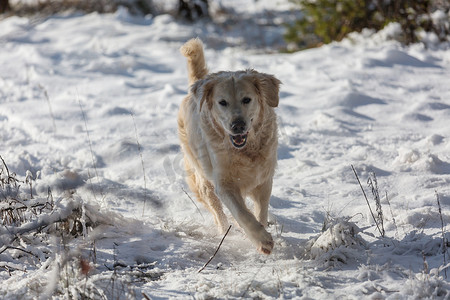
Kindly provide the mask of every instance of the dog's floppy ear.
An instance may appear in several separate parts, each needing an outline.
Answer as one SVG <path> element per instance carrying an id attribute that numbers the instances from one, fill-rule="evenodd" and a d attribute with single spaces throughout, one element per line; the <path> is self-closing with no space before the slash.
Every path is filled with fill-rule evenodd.
<path id="1" fill-rule="evenodd" d="M 267 104 L 272 107 L 277 107 L 279 102 L 279 86 L 282 82 L 272 75 L 267 74 L 258 72 L 253 70 L 249 70 L 254 77 L 254 83 L 259 94 L 263 101 L 266 101 Z"/>
<path id="2" fill-rule="evenodd" d="M 212 79 L 200 79 L 195 82 L 191 87 L 191 92 L 199 102 L 199 111 L 201 111 L 202 107 L 203 106 L 206 101 L 210 110 L 212 107 L 212 96 L 214 84 L 214 80 Z"/>

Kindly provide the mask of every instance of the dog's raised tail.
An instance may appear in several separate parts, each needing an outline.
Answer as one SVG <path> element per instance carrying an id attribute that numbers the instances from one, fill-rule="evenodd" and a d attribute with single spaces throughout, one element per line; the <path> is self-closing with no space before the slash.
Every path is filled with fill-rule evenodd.
<path id="1" fill-rule="evenodd" d="M 180 52 L 186 57 L 188 61 L 187 65 L 188 69 L 188 77 L 190 85 L 200 79 L 204 78 L 208 74 L 208 70 L 205 61 L 203 49 L 203 45 L 202 41 L 198 38 L 193 38 L 187 42 L 180 48 Z"/>

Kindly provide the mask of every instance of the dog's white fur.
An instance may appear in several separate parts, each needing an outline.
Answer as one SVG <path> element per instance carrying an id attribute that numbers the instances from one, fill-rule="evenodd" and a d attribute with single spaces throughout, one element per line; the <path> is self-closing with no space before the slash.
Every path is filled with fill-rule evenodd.
<path id="1" fill-rule="evenodd" d="M 210 210 L 219 228 L 224 232 L 228 227 L 228 222 L 222 207 L 222 202 L 261 253 L 270 254 L 274 245 L 272 237 L 265 229 L 267 225 L 269 198 L 271 194 L 273 177 L 277 159 L 277 129 L 276 116 L 273 108 L 277 106 L 279 101 L 278 93 L 280 81 L 273 76 L 251 70 L 232 72 L 221 72 L 209 74 L 205 62 L 202 42 L 198 39 L 191 39 L 181 49 L 182 54 L 187 57 L 190 88 L 190 93 L 181 104 L 178 119 L 178 131 L 183 151 L 188 184 L 198 200 Z M 251 213 L 245 205 L 245 196 L 250 196 L 254 201 L 255 214 Z"/>

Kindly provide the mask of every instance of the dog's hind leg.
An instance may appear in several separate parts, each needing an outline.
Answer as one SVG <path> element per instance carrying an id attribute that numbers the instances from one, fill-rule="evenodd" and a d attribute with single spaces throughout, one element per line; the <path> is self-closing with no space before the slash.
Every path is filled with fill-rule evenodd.
<path id="1" fill-rule="evenodd" d="M 205 179 L 200 175 L 195 173 L 196 172 L 191 172 L 187 178 L 187 182 L 191 190 L 195 195 L 198 201 L 202 203 L 212 214 L 215 222 L 219 229 L 220 233 L 225 233 L 228 228 L 228 221 L 223 209 L 222 205 L 215 193 L 213 185 L 209 181 Z"/>
<path id="2" fill-rule="evenodd" d="M 228 221 L 226 216 L 223 210 L 223 207 L 221 202 L 215 193 L 213 185 L 204 178 L 202 184 L 203 184 L 201 193 L 203 198 L 207 204 L 208 209 L 210 210 L 214 217 L 215 222 L 221 231 L 221 233 L 225 233 L 228 228 Z"/>

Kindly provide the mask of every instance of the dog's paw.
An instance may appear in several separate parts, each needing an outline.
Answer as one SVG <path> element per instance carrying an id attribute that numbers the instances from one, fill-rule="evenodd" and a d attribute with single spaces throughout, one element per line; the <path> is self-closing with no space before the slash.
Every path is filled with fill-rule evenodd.
<path id="1" fill-rule="evenodd" d="M 257 247 L 257 250 L 263 254 L 269 255 L 272 251 L 274 246 L 274 243 L 271 234 L 264 230 L 263 230 L 258 234 L 259 238 L 255 239 L 255 243 Z"/>
<path id="2" fill-rule="evenodd" d="M 270 255 L 274 246 L 274 242 L 272 241 L 267 241 L 263 243 L 262 244 L 257 250 L 263 254 Z"/>

